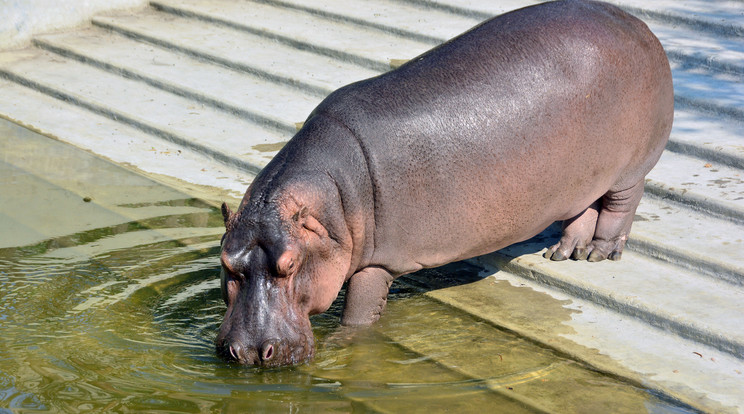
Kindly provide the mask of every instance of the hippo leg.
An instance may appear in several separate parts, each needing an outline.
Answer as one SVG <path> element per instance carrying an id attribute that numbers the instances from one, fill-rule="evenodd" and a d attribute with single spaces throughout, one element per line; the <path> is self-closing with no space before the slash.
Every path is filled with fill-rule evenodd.
<path id="1" fill-rule="evenodd" d="M 562 237 L 558 243 L 552 246 L 544 253 L 544 257 L 556 261 L 566 260 L 569 256 L 575 260 L 585 260 L 589 255 L 589 251 L 588 247 L 594 237 L 600 203 L 598 199 L 593 204 L 578 215 L 570 219 L 563 222 L 563 226 Z"/>
<path id="2" fill-rule="evenodd" d="M 352 325 L 352 326 L 372 324 L 378 320 L 386 305 L 388 292 L 394 278 L 389 272 L 382 268 L 378 267 L 367 267 L 351 276 L 347 284 L 345 299 L 345 305 L 341 321 L 343 325 Z"/>
<path id="3" fill-rule="evenodd" d="M 606 259 L 615 260 L 620 259 L 630 231 L 636 211 L 644 191 L 644 180 L 641 180 L 632 187 L 625 190 L 606 193 L 602 198 L 602 205 L 597 222 L 594 238 L 589 246 L 590 253 L 587 261 L 594 262 Z"/>

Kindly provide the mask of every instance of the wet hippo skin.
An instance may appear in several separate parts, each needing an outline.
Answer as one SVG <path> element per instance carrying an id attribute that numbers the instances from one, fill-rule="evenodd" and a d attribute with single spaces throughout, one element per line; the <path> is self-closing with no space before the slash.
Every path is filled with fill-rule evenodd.
<path id="1" fill-rule="evenodd" d="M 534 236 L 556 220 L 564 220 L 563 237 L 544 254 L 552 260 L 619 260 L 644 188 L 644 178 L 658 160 L 669 136 L 673 114 L 673 91 L 669 65 L 661 45 L 644 23 L 613 6 L 597 2 L 567 1 L 536 5 L 496 17 L 388 73 L 343 87 L 326 98 L 310 115 L 303 127 L 253 181 L 235 213 L 223 204 L 226 232 L 222 244 L 222 288 L 227 310 L 216 341 L 218 354 L 244 364 L 277 365 L 298 363 L 311 359 L 315 347 L 308 315 L 325 312 L 347 282 L 343 325 L 373 324 L 384 309 L 390 283 L 400 275 L 487 253 Z"/>

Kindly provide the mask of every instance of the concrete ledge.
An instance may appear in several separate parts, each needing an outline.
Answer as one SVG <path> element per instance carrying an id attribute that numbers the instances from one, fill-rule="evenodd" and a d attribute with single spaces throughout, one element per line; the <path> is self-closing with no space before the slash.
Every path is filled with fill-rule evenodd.
<path id="1" fill-rule="evenodd" d="M 35 34 L 72 27 L 87 23 L 93 15 L 107 10 L 124 9 L 132 10 L 145 6 L 147 0 L 81 0 L 67 1 L 43 0 L 9 1 L 0 2 L 0 50 L 23 47 L 29 44 L 31 39 Z"/>
<path id="2" fill-rule="evenodd" d="M 494 271 L 491 266 L 490 276 L 480 282 L 429 292 L 428 296 L 480 318 L 499 327 L 518 334 L 585 363 L 599 371 L 624 378 L 659 395 L 678 400 L 704 412 L 736 413 L 744 409 L 744 399 L 739 391 L 744 385 L 743 364 L 739 359 L 692 341 L 671 337 L 663 330 L 657 329 L 599 306 L 590 300 L 584 300 L 524 279 L 504 270 Z"/>

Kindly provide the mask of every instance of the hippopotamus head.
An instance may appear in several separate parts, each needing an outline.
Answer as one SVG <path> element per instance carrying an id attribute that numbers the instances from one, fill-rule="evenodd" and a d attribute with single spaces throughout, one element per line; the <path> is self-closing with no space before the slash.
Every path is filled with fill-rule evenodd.
<path id="1" fill-rule="evenodd" d="M 309 316 L 327 310 L 333 302 L 347 277 L 351 253 L 345 226 L 334 219 L 334 215 L 341 214 L 334 205 L 334 195 L 290 186 L 270 195 L 257 195 L 256 189 L 250 187 L 239 209 L 234 213 L 223 203 L 222 210 L 227 230 L 222 240 L 221 265 L 221 290 L 227 309 L 216 340 L 217 352 L 225 359 L 249 365 L 271 366 L 297 364 L 311 359 L 314 354 L 314 341 Z"/>

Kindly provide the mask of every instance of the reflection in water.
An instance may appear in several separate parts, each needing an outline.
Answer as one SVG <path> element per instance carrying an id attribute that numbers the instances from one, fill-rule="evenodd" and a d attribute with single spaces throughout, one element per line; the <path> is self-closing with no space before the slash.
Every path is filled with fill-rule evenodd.
<path id="1" fill-rule="evenodd" d="M 419 294 L 424 290 L 480 279 L 477 268 L 461 263 L 400 279 L 395 284 L 387 313 L 375 327 L 353 331 L 338 328 L 341 297 L 329 312 L 312 318 L 319 351 L 313 363 L 282 369 L 258 369 L 227 364 L 215 356 L 213 341 L 225 310 L 219 290 L 219 239 L 223 231 L 221 215 L 215 208 L 58 143 L 0 123 L 0 232 L 0 409 L 57 411 L 278 412 L 424 412 L 431 411 L 478 412 L 484 409 L 511 413 L 551 411 L 570 412 L 635 412 L 675 408 L 630 385 L 588 369 L 571 360 Z M 52 164 L 43 154 L 56 154 Z"/>

